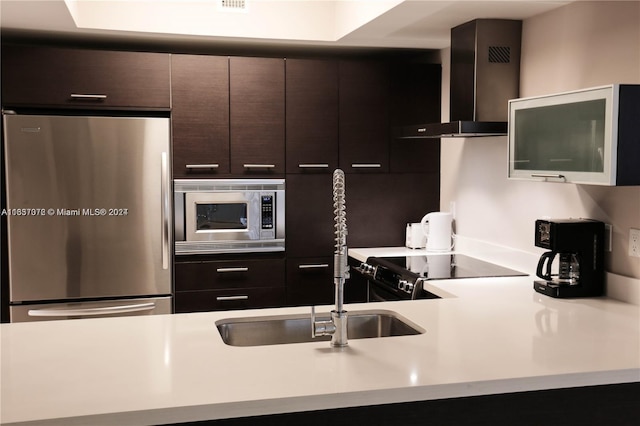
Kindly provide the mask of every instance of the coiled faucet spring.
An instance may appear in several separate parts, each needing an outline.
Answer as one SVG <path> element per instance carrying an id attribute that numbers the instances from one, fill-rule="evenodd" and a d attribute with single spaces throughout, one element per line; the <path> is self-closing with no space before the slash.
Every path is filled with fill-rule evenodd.
<path id="1" fill-rule="evenodd" d="M 333 174 L 333 198 L 335 237 L 335 254 L 342 254 L 346 246 L 346 239 L 347 231 L 345 197 L 345 177 L 344 172 L 340 169 L 336 169 Z"/>

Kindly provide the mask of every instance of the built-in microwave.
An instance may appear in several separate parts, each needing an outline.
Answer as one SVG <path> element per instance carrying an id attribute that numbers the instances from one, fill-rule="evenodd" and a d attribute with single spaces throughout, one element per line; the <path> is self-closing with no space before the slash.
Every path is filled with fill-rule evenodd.
<path id="1" fill-rule="evenodd" d="M 204 180 L 176 179 L 174 183 L 175 223 L 175 255 L 196 254 L 210 254 L 244 252 L 269 252 L 285 250 L 285 179 L 208 179 Z"/>

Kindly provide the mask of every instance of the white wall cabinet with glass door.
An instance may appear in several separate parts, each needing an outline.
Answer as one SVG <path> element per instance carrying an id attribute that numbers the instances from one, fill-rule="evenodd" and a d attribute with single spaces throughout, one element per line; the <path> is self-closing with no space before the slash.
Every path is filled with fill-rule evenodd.
<path id="1" fill-rule="evenodd" d="M 640 185 L 640 85 L 613 84 L 605 86 L 550 95 L 509 100 L 509 179 L 527 179 L 601 185 Z"/>

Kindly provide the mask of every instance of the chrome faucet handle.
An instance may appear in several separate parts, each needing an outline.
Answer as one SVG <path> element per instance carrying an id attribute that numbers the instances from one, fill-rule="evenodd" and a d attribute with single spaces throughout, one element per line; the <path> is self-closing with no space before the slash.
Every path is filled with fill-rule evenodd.
<path id="1" fill-rule="evenodd" d="M 316 321 L 315 308 L 314 306 L 311 306 L 311 332 L 312 338 L 314 338 L 323 336 L 332 335 L 336 332 L 336 326 L 332 320 L 326 320 Z"/>

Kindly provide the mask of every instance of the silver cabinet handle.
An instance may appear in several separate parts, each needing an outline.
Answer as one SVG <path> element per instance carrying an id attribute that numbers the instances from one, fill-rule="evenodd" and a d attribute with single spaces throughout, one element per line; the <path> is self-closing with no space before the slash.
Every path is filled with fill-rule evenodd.
<path id="1" fill-rule="evenodd" d="M 69 97 L 73 100 L 104 100 L 108 97 L 107 96 L 106 94 L 78 94 L 72 93 Z"/>
<path id="2" fill-rule="evenodd" d="M 76 316 L 90 316 L 110 314 L 115 314 L 135 312 L 146 311 L 155 309 L 155 303 L 150 302 L 148 303 L 144 303 L 129 305 L 116 306 L 93 308 L 65 309 L 33 309 L 28 311 L 28 316 L 41 317 L 53 317 Z"/>
<path id="3" fill-rule="evenodd" d="M 565 176 L 560 174 L 531 174 L 531 177 L 550 178 L 565 179 Z"/>
<path id="4" fill-rule="evenodd" d="M 246 295 L 240 295 L 238 296 L 220 296 L 216 297 L 216 300 L 219 301 L 225 301 L 244 300 L 248 300 L 250 296 Z"/>
<path id="5" fill-rule="evenodd" d="M 323 163 L 321 164 L 299 164 L 298 167 L 301 168 L 328 168 L 329 166 L 329 164 Z"/>
<path id="6" fill-rule="evenodd" d="M 243 164 L 243 167 L 246 168 L 274 168 L 277 167 L 273 164 Z"/>
<path id="7" fill-rule="evenodd" d="M 353 168 L 380 168 L 381 166 L 381 164 L 377 163 L 354 163 L 350 166 Z"/>
<path id="8" fill-rule="evenodd" d="M 249 268 L 247 267 L 230 267 L 228 268 L 218 268 L 215 270 L 219 273 L 223 273 L 242 272 L 248 272 Z"/>
<path id="9" fill-rule="evenodd" d="M 185 167 L 188 169 L 214 169 L 219 168 L 219 164 L 187 164 Z"/>
<path id="10" fill-rule="evenodd" d="M 162 268 L 166 271 L 169 267 L 169 244 L 170 226 L 169 222 L 170 210 L 170 196 L 169 189 L 171 185 L 169 178 L 167 153 L 162 151 L 161 156 L 161 210 L 162 232 Z"/>
<path id="11" fill-rule="evenodd" d="M 299 267 L 299 269 L 317 269 L 328 268 L 329 266 L 329 264 L 300 264 Z"/>

